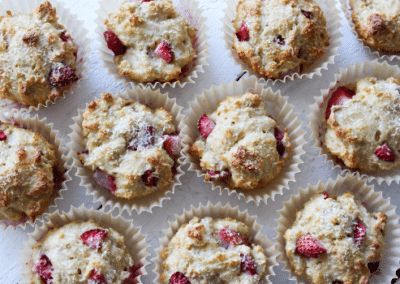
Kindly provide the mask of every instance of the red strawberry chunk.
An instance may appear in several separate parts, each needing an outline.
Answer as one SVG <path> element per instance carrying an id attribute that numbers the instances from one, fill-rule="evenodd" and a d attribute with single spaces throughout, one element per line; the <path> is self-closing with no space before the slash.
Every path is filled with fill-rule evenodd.
<path id="1" fill-rule="evenodd" d="M 91 230 L 84 232 L 80 237 L 84 244 L 85 244 L 90 247 L 88 248 L 95 249 L 101 249 L 102 247 L 102 242 L 107 236 L 107 231 L 100 229 L 91 229 Z"/>
<path id="2" fill-rule="evenodd" d="M 135 137 L 129 142 L 128 149 L 135 151 L 140 147 L 147 148 L 149 148 L 154 145 L 155 141 L 155 130 L 153 126 L 149 126 L 144 130 L 146 131 L 142 131 L 138 130 Z"/>
<path id="3" fill-rule="evenodd" d="M 244 22 L 242 22 L 241 28 L 236 33 L 236 35 L 239 41 L 248 41 L 249 39 L 249 30 L 247 24 Z"/>
<path id="4" fill-rule="evenodd" d="M 129 268 L 129 273 L 130 273 L 128 278 L 124 280 L 123 284 L 137 284 L 138 282 L 138 276 L 142 275 L 141 269 L 143 266 L 144 265 L 140 262 L 138 265 L 134 265 Z"/>
<path id="5" fill-rule="evenodd" d="M 164 138 L 163 146 L 164 148 L 170 155 L 175 157 L 179 155 L 181 150 L 181 140 L 179 136 L 175 135 L 165 135 Z"/>
<path id="6" fill-rule="evenodd" d="M 227 227 L 218 231 L 219 239 L 220 237 L 221 245 L 226 249 L 230 249 L 228 248 L 236 246 L 240 245 L 244 245 L 248 246 L 250 244 L 249 243 L 248 239 L 236 231 L 231 229 Z"/>
<path id="7" fill-rule="evenodd" d="M 166 41 L 165 40 L 160 43 L 159 43 L 154 52 L 168 63 L 170 63 L 171 62 L 173 57 L 173 53 L 171 45 Z"/>
<path id="8" fill-rule="evenodd" d="M 354 242 L 355 242 L 357 247 L 359 247 L 360 246 L 363 239 L 366 234 L 366 228 L 364 224 L 360 221 L 357 221 L 357 225 L 356 223 L 353 230 L 353 236 Z"/>
<path id="9" fill-rule="evenodd" d="M 328 251 L 327 250 L 316 238 L 314 238 L 310 233 L 306 233 L 308 234 L 301 236 L 297 239 L 295 252 L 302 255 L 313 258 L 318 258 L 318 256 Z"/>
<path id="10" fill-rule="evenodd" d="M 171 275 L 169 282 L 169 284 L 191 284 L 191 283 L 188 278 L 183 273 L 179 272 L 175 272 L 175 273 Z"/>
<path id="11" fill-rule="evenodd" d="M 96 184 L 107 189 L 113 194 L 115 193 L 117 189 L 115 177 L 109 175 L 104 171 L 98 168 L 97 168 L 94 174 L 93 173 L 93 178 L 96 183 Z"/>
<path id="12" fill-rule="evenodd" d="M 285 152 L 285 148 L 282 142 L 284 135 L 282 131 L 277 127 L 275 127 L 274 131 L 274 135 L 276 139 L 276 145 L 278 153 L 281 156 L 283 156 Z"/>
<path id="13" fill-rule="evenodd" d="M 375 150 L 375 154 L 380 160 L 388 162 L 394 162 L 397 157 L 393 152 L 388 146 L 386 143 L 380 146 Z"/>
<path id="14" fill-rule="evenodd" d="M 60 36 L 61 40 L 65 42 L 72 40 L 72 39 L 71 37 L 66 35 L 66 31 L 63 31 Z"/>
<path id="15" fill-rule="evenodd" d="M 198 128 L 201 135 L 206 139 L 208 139 L 207 138 L 214 128 L 216 124 L 215 123 L 215 122 L 210 119 L 206 114 L 204 114 L 199 118 L 198 123 Z"/>
<path id="16" fill-rule="evenodd" d="M 149 2 L 153 0 L 142 0 L 142 4 L 144 2 Z"/>
<path id="17" fill-rule="evenodd" d="M 7 135 L 2 131 L 0 131 L 0 141 L 3 141 L 7 139 Z"/>
<path id="18" fill-rule="evenodd" d="M 39 275 L 40 279 L 45 283 L 48 284 L 52 284 L 53 282 L 52 272 L 54 269 L 52 264 L 48 257 L 44 254 L 41 254 L 39 259 L 33 267 L 33 272 Z"/>
<path id="19" fill-rule="evenodd" d="M 324 199 L 330 198 L 330 197 L 329 193 L 325 192 L 321 193 L 324 195 Z"/>
<path id="20" fill-rule="evenodd" d="M 280 35 L 276 37 L 275 40 L 276 43 L 283 46 L 284 44 L 285 46 L 285 39 Z"/>
<path id="21" fill-rule="evenodd" d="M 301 9 L 302 14 L 307 18 L 310 19 L 312 19 L 313 15 L 313 13 L 305 10 Z"/>
<path id="22" fill-rule="evenodd" d="M 325 115 L 326 119 L 329 119 L 330 113 L 331 115 L 331 110 L 332 106 L 337 105 L 343 105 L 344 102 L 350 99 L 355 95 L 355 91 L 353 91 L 345 87 L 341 86 L 333 93 L 328 103 Z"/>
<path id="23" fill-rule="evenodd" d="M 96 269 L 92 269 L 90 272 L 89 277 L 87 283 L 88 284 L 107 284 L 107 283 L 103 275 Z"/>
<path id="24" fill-rule="evenodd" d="M 219 180 L 223 180 L 229 177 L 232 174 L 228 171 L 230 170 L 217 171 L 213 171 L 209 170 L 207 172 L 208 176 L 208 180 L 211 181 Z"/>
<path id="25" fill-rule="evenodd" d="M 157 185 L 159 178 L 160 177 L 156 176 L 154 171 L 150 170 L 146 170 L 144 174 L 143 174 L 141 178 L 142 178 L 143 183 L 147 186 L 149 186 L 153 187 L 157 186 Z"/>
<path id="26" fill-rule="evenodd" d="M 61 66 L 57 66 L 52 68 L 49 75 L 48 79 L 48 83 L 50 87 L 57 88 L 64 87 L 69 85 L 78 80 L 78 78 L 74 71 L 71 67 L 64 64 Z"/>
<path id="27" fill-rule="evenodd" d="M 247 255 L 241 254 L 241 262 L 240 267 L 241 271 L 252 276 L 259 274 L 257 272 L 257 271 L 254 259 L 249 255 Z"/>
<path id="28" fill-rule="evenodd" d="M 103 33 L 106 42 L 109 49 L 113 51 L 116 56 L 125 54 L 127 47 L 126 47 L 115 33 L 109 30 Z"/>

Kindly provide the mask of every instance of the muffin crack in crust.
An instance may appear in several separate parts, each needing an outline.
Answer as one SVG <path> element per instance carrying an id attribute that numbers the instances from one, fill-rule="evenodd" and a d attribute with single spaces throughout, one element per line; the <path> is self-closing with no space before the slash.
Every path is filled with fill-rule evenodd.
<path id="1" fill-rule="evenodd" d="M 32 14 L 21 14 L 13 15 L 8 11 L 8 15 L 0 17 L 0 97 L 25 105 L 36 106 L 40 103 L 44 104 L 48 100 L 54 101 L 57 97 L 61 96 L 70 84 L 78 80 L 75 72 L 76 50 L 70 36 L 62 25 L 58 23 L 55 10 L 48 1 L 35 8 Z"/>
<path id="2" fill-rule="evenodd" d="M 125 76 L 133 80 L 140 82 L 151 82 L 155 81 L 164 82 L 179 80 L 179 76 L 182 72 L 182 68 L 192 62 L 197 56 L 193 47 L 193 43 L 195 39 L 195 29 L 188 24 L 183 17 L 176 12 L 175 8 L 170 0 L 155 0 L 153 1 L 128 1 L 123 3 L 116 13 L 109 15 L 105 22 L 108 31 L 104 34 L 108 46 L 115 54 L 114 61 L 120 73 Z"/>
<path id="3" fill-rule="evenodd" d="M 285 232 L 284 237 L 286 242 L 285 249 L 292 269 L 298 276 L 302 276 L 313 284 L 344 283 L 363 284 L 367 283 L 371 274 L 367 263 L 376 263 L 382 259 L 385 246 L 383 240 L 387 216 L 382 212 L 368 213 L 366 208 L 349 192 L 337 197 L 333 194 L 320 191 L 313 195 L 301 211 L 296 211 L 296 219 L 292 227 Z"/>
<path id="4" fill-rule="evenodd" d="M 243 223 L 230 218 L 220 219 L 214 219 L 207 217 L 201 219 L 195 216 L 189 223 L 182 226 L 164 249 L 161 256 L 164 260 L 162 264 L 163 272 L 160 277 L 164 283 L 190 283 L 194 284 L 219 283 L 261 283 L 265 277 L 267 260 L 262 247 L 253 243 L 249 240 L 250 234 L 250 228 Z"/>
<path id="5" fill-rule="evenodd" d="M 258 94 L 249 92 L 243 95 L 230 97 L 220 102 L 218 108 L 210 114 L 204 115 L 199 119 L 199 130 L 202 136 L 190 147 L 189 154 L 200 159 L 200 166 L 206 172 L 205 181 L 211 181 L 218 179 L 225 181 L 231 187 L 249 190 L 266 186 L 280 173 L 291 151 L 287 130 L 281 131 L 275 120 L 268 116 L 265 104 Z"/>
<path id="6" fill-rule="evenodd" d="M 26 216 L 32 221 L 48 207 L 48 203 L 54 191 L 54 176 L 53 171 L 59 165 L 55 154 L 54 147 L 40 133 L 18 127 L 14 125 L 5 123 L 0 123 L 0 130 L 0 219 L 7 219 L 13 221 L 17 221 L 22 219 Z"/>
<path id="7" fill-rule="evenodd" d="M 240 59 L 247 64 L 256 72 L 266 77 L 275 79 L 296 73 L 300 73 L 315 61 L 324 55 L 329 44 L 329 40 L 326 28 L 326 20 L 320 7 L 312 0 L 272 0 L 268 1 L 256 0 L 241 0 L 238 5 L 236 11 L 236 17 L 233 23 L 236 33 L 233 38 L 233 48 L 237 53 Z"/>
<path id="8" fill-rule="evenodd" d="M 83 146 L 85 150 L 78 154 L 81 161 L 86 167 L 95 172 L 94 177 L 96 183 L 108 189 L 115 196 L 129 199 L 149 194 L 172 183 L 173 177 L 174 160 L 180 151 L 180 139 L 176 134 L 172 116 L 162 108 L 151 109 L 135 101 L 112 97 L 110 93 L 103 93 L 100 100 L 96 100 L 90 103 L 83 115 Z M 171 140 L 176 142 L 175 145 Z"/>

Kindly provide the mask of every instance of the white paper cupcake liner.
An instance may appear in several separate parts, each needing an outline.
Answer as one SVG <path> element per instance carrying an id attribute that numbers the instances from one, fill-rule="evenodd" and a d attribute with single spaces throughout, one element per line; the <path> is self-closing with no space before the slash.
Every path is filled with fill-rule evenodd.
<path id="1" fill-rule="evenodd" d="M 145 248 L 149 247 L 145 240 L 146 236 L 141 233 L 141 227 L 137 227 L 132 224 L 132 220 L 125 220 L 120 214 L 115 217 L 113 217 L 110 211 L 106 212 L 103 210 L 85 209 L 84 205 L 82 205 L 77 208 L 73 207 L 66 213 L 60 213 L 58 210 L 52 214 L 47 216 L 45 220 L 39 225 L 36 226 L 34 232 L 28 234 L 29 238 L 25 245 L 25 249 L 21 251 L 22 257 L 21 263 L 22 267 L 21 271 L 22 277 L 20 284 L 30 284 L 32 260 L 31 262 L 32 248 L 49 230 L 55 227 L 60 227 L 76 220 L 81 220 L 85 221 L 92 220 L 100 223 L 105 226 L 114 229 L 125 238 L 125 244 L 131 255 L 135 265 L 142 264 L 141 275 L 148 275 L 146 266 L 150 263 L 146 260 L 149 255 Z M 143 283 L 140 276 L 138 277 L 139 283 Z"/>
<path id="2" fill-rule="evenodd" d="M 156 278 L 154 283 L 159 284 L 163 283 L 160 278 L 162 271 L 162 261 L 161 254 L 163 249 L 168 246 L 168 244 L 172 238 L 183 224 L 188 223 L 192 218 L 196 216 L 200 218 L 209 217 L 216 219 L 229 217 L 235 219 L 244 223 L 251 228 L 251 234 L 254 235 L 254 243 L 260 245 L 264 250 L 265 256 L 268 258 L 265 278 L 263 283 L 273 283 L 269 280 L 269 276 L 276 274 L 272 268 L 278 264 L 276 260 L 278 254 L 275 248 L 275 244 L 265 235 L 261 233 L 263 227 L 256 222 L 256 216 L 250 216 L 247 210 L 243 211 L 239 211 L 239 206 L 233 207 L 228 203 L 223 207 L 220 202 L 214 205 L 210 201 L 205 205 L 201 204 L 196 208 L 192 205 L 189 211 L 184 210 L 183 215 L 175 215 L 176 220 L 173 222 L 169 222 L 169 228 L 164 230 L 163 229 L 164 237 L 160 238 L 159 237 L 160 247 L 155 249 L 156 255 L 157 256 L 150 260 L 155 263 L 154 273 L 156 273 Z"/>
<path id="3" fill-rule="evenodd" d="M 349 191 L 355 195 L 357 200 L 366 205 L 368 212 L 382 212 L 387 215 L 386 234 L 384 241 L 386 247 L 383 254 L 383 258 L 379 263 L 379 273 L 372 274 L 369 283 L 372 284 L 391 283 L 392 278 L 397 278 L 396 271 L 399 267 L 400 255 L 400 232 L 399 217 L 395 212 L 395 206 L 391 205 L 390 198 L 386 199 L 382 198 L 382 192 L 375 192 L 373 186 L 367 186 L 365 178 L 363 181 L 359 174 L 353 175 L 347 173 L 345 177 L 339 176 L 337 180 L 330 180 L 326 183 L 319 182 L 317 185 L 309 185 L 304 189 L 299 189 L 299 194 L 291 196 L 289 200 L 283 203 L 283 208 L 279 210 L 280 216 L 276 221 L 279 225 L 274 229 L 277 233 L 275 240 L 278 244 L 278 250 L 281 255 L 279 259 L 285 266 L 283 270 L 290 273 L 290 280 L 297 280 L 297 283 L 309 283 L 302 278 L 298 278 L 291 269 L 285 250 L 285 241 L 283 235 L 293 224 L 296 218 L 295 212 L 304 208 L 304 204 L 308 201 L 313 194 L 320 190 L 340 195 Z"/>
<path id="4" fill-rule="evenodd" d="M 398 52 L 380 51 L 369 46 L 365 44 L 364 43 L 363 39 L 358 35 L 357 31 L 351 16 L 351 9 L 348 0 L 339 0 L 341 8 L 343 11 L 345 16 L 348 21 L 351 28 L 352 33 L 355 35 L 357 41 L 369 52 L 374 55 L 381 59 L 385 59 L 391 61 L 394 59 L 400 59 L 400 51 Z"/>
<path id="5" fill-rule="evenodd" d="M 325 111 L 329 100 L 333 92 L 339 87 L 356 81 L 357 79 L 372 76 L 376 77 L 379 79 L 386 79 L 390 77 L 395 77 L 400 78 L 400 69 L 396 66 L 392 66 L 385 62 L 379 63 L 377 59 L 373 61 L 365 61 L 362 63 L 357 62 L 356 65 L 348 65 L 346 69 L 340 69 L 339 74 L 335 74 L 335 79 L 330 83 L 329 88 L 321 90 L 321 96 L 315 97 L 315 103 L 310 106 L 311 112 L 308 116 L 310 122 L 309 127 L 311 128 L 312 132 L 311 138 L 315 138 L 316 142 L 313 146 L 319 149 L 319 155 L 326 156 L 326 162 L 333 163 L 332 168 L 341 167 L 342 173 L 347 172 L 359 172 L 363 178 L 367 177 L 369 182 L 376 180 L 380 184 L 384 181 L 389 185 L 394 181 L 399 184 L 400 180 L 400 167 L 387 171 L 375 172 L 351 169 L 337 162 L 335 157 L 330 154 L 325 145 L 325 134 L 326 130 L 325 123 Z"/>
<path id="6" fill-rule="evenodd" d="M 269 79 L 253 71 L 253 69 L 241 60 L 238 56 L 236 52 L 232 47 L 233 43 L 233 38 L 235 34 L 235 30 L 232 22 L 236 16 L 236 10 L 239 0 L 234 0 L 230 1 L 227 1 L 228 6 L 225 10 L 225 15 L 222 20 L 223 22 L 222 32 L 224 33 L 223 38 L 225 42 L 225 47 L 229 52 L 230 57 L 234 59 L 235 64 L 241 66 L 242 71 L 247 71 L 249 76 L 256 76 L 260 83 L 272 82 L 272 84 L 276 84 L 278 82 L 285 82 L 299 78 L 305 78 L 312 79 L 314 75 L 322 76 L 321 71 L 323 70 L 327 70 L 329 64 L 335 64 L 334 59 L 339 53 L 338 48 L 342 45 L 340 40 L 343 35 L 340 30 L 341 28 L 340 19 L 341 21 L 340 11 L 338 7 L 336 7 L 336 3 L 329 0 L 315 0 L 322 10 L 327 21 L 326 27 L 329 38 L 330 45 L 327 47 L 326 52 L 322 57 L 317 60 L 301 74 L 295 73 L 292 75 L 287 75 L 282 79 Z"/>
<path id="7" fill-rule="evenodd" d="M 63 198 L 61 192 L 67 190 L 66 182 L 72 179 L 69 174 L 71 167 L 67 164 L 69 157 L 66 153 L 67 149 L 61 146 L 62 140 L 59 139 L 58 135 L 58 131 L 53 129 L 53 124 L 49 124 L 46 122 L 46 118 L 39 120 L 38 115 L 31 117 L 26 113 L 14 110 L 4 110 L 0 115 L 0 121 L 10 123 L 18 123 L 21 127 L 25 127 L 30 130 L 40 132 L 51 144 L 55 146 L 55 152 L 59 163 L 58 168 L 61 174 L 63 173 L 62 177 L 63 181 L 55 185 L 54 193 L 49 201 L 49 205 L 48 207 L 41 216 L 37 216 L 35 222 L 31 222 L 28 218 L 15 222 L 4 219 L 0 219 L 0 228 L 6 229 L 8 227 L 15 229 L 18 227 L 25 229 L 27 224 L 31 225 L 36 224 L 37 221 L 42 219 L 46 215 L 55 211 L 56 204 L 56 200 L 59 200 Z"/>
<path id="8" fill-rule="evenodd" d="M 91 50 L 89 46 L 90 42 L 87 36 L 88 32 L 84 27 L 83 21 L 79 20 L 75 14 L 71 14 L 70 10 L 61 3 L 56 0 L 50 0 L 51 5 L 55 8 L 59 23 L 64 26 L 73 39 L 74 45 L 78 47 L 78 50 L 76 62 L 76 74 L 79 79 L 76 83 L 72 84 L 68 90 L 64 91 L 63 95 L 58 97 L 53 101 L 47 100 L 45 104 L 40 104 L 37 106 L 25 106 L 21 104 L 15 103 L 9 100 L 5 99 L 0 100 L 0 106 L 30 111 L 37 111 L 56 103 L 61 99 L 72 95 L 74 91 L 80 86 L 82 80 L 86 78 L 86 72 L 90 69 L 86 66 L 89 59 L 89 54 Z M 47 0 L 3 0 L 0 6 L 0 16 L 6 15 L 6 11 L 11 11 L 13 15 L 20 13 L 31 14 L 35 7 L 45 2 Z"/>
<path id="9" fill-rule="evenodd" d="M 76 175 L 81 178 L 80 186 L 81 185 L 86 187 L 86 193 L 94 196 L 94 202 L 100 201 L 104 206 L 109 204 L 112 208 L 116 207 L 120 210 L 126 210 L 130 213 L 133 209 L 139 214 L 143 211 L 151 212 L 154 206 L 161 206 L 163 200 L 171 198 L 166 194 L 175 191 L 175 187 L 181 184 L 180 178 L 184 173 L 181 168 L 183 159 L 181 150 L 181 156 L 177 160 L 177 173 L 174 177 L 172 184 L 162 189 L 157 190 L 151 194 L 142 197 L 134 198 L 130 200 L 116 197 L 107 190 L 97 185 L 92 178 L 93 172 L 82 165 L 77 155 L 78 152 L 82 152 L 85 149 L 83 145 L 82 129 L 83 113 L 86 109 L 78 109 L 78 116 L 72 118 L 75 123 L 69 127 L 74 131 L 69 134 L 70 140 L 68 147 L 72 149 L 71 154 L 74 160 L 73 164 L 77 169 Z M 182 135 L 181 130 L 183 126 L 182 122 L 183 116 L 181 113 L 182 107 L 176 104 L 176 99 L 170 99 L 167 94 L 161 94 L 159 90 L 151 90 L 150 87 L 143 89 L 137 86 L 134 90 L 126 89 L 124 93 L 118 92 L 112 96 L 127 99 L 131 99 L 139 102 L 153 109 L 162 107 L 172 115 L 174 125 L 182 140 Z"/>
<path id="10" fill-rule="evenodd" d="M 273 93 L 271 88 L 264 89 L 262 84 L 257 83 L 257 77 L 242 78 L 239 82 L 232 81 L 228 84 L 224 83 L 218 86 L 213 86 L 208 90 L 203 90 L 202 95 L 196 95 L 195 100 L 189 103 L 190 109 L 185 111 L 186 117 L 184 121 L 185 126 L 183 130 L 185 135 L 183 141 L 185 145 L 184 150 L 186 157 L 185 162 L 190 163 L 190 170 L 196 172 L 198 177 L 204 178 L 205 172 L 203 172 L 200 166 L 199 160 L 187 154 L 191 146 L 200 135 L 197 124 L 199 119 L 203 114 L 212 112 L 218 107 L 218 103 L 229 96 L 241 95 L 251 90 L 255 93 L 260 95 L 267 107 L 267 112 L 272 118 L 276 120 L 282 129 L 288 128 L 288 133 L 290 140 L 292 151 L 281 172 L 269 185 L 264 188 L 251 190 L 231 189 L 227 184 L 222 181 L 211 181 L 213 190 L 219 187 L 221 195 L 224 190 L 227 190 L 229 195 L 234 193 L 245 198 L 246 202 L 255 201 L 258 206 L 262 199 L 266 203 L 268 198 L 274 199 L 275 194 L 283 194 L 283 188 L 288 188 L 288 183 L 295 180 L 295 174 L 300 172 L 299 164 L 304 163 L 300 157 L 304 153 L 303 146 L 306 142 L 303 137 L 305 132 L 302 128 L 302 121 L 297 118 L 298 114 L 292 111 L 294 106 L 289 104 L 286 97 L 282 97 L 279 92 Z"/>
<path id="11" fill-rule="evenodd" d="M 160 82 L 142 83 L 130 79 L 120 74 L 113 60 L 114 54 L 106 45 L 103 34 L 106 30 L 104 23 L 110 13 L 115 13 L 125 0 L 119 0 L 115 1 L 109 0 L 100 0 L 100 8 L 96 11 L 98 16 L 95 22 L 98 26 L 95 30 L 98 36 L 100 54 L 99 58 L 104 62 L 103 66 L 108 70 L 108 74 L 113 75 L 116 82 L 120 81 L 125 86 L 130 84 L 132 88 L 138 85 L 142 87 L 142 88 L 150 86 L 153 88 L 160 86 L 164 88 L 165 86 L 176 87 L 183 87 L 189 83 L 195 83 L 194 79 L 198 78 L 198 73 L 204 73 L 203 66 L 209 65 L 206 58 L 210 57 L 207 51 L 209 47 L 207 41 L 209 37 L 205 32 L 209 29 L 205 24 L 206 18 L 201 15 L 203 11 L 199 7 L 199 3 L 195 0 L 173 0 L 174 5 L 178 13 L 182 15 L 188 23 L 192 25 L 196 30 L 196 37 L 193 45 L 198 57 L 191 63 L 183 68 L 183 71 L 179 78 L 179 81 L 162 83 Z M 137 0 L 128 0 L 132 2 Z"/>

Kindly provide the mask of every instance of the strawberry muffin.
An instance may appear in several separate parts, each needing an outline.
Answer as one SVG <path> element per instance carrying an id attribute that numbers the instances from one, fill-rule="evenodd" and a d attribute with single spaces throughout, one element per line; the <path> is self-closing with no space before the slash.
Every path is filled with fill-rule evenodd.
<path id="1" fill-rule="evenodd" d="M 335 156 L 342 160 L 347 167 L 369 171 L 374 171 L 389 170 L 400 165 L 400 148 L 398 135 L 400 130 L 400 100 L 399 96 L 400 88 L 400 80 L 392 77 L 385 80 L 380 80 L 374 77 L 366 77 L 348 85 L 339 87 L 332 95 L 328 103 L 326 111 L 326 127 L 325 144 L 328 150 Z"/>
<path id="2" fill-rule="evenodd" d="M 82 221 L 75 221 L 59 228 L 53 228 L 34 246 L 31 261 L 31 283 L 40 284 L 48 284 L 67 283 L 71 284 L 90 283 L 104 284 L 108 283 L 119 284 L 129 284 L 138 283 L 136 278 L 141 274 L 140 269 L 140 265 L 135 266 L 129 251 L 124 243 L 124 237 L 112 228 L 107 228 L 90 220 L 86 222 Z"/>
<path id="3" fill-rule="evenodd" d="M 196 52 L 193 47 L 193 43 L 195 38 L 195 29 L 188 24 L 183 17 L 176 12 L 171 0 L 145 0 L 141 1 L 127 1 L 123 3 L 116 13 L 111 13 L 105 21 L 105 24 L 108 30 L 104 33 L 104 37 L 107 44 L 108 48 L 114 52 L 114 61 L 120 73 L 124 76 L 136 81 L 144 83 L 156 81 L 163 82 L 177 81 L 182 72 L 182 68 L 190 63 L 197 57 Z"/>
<path id="4" fill-rule="evenodd" d="M 1 159 L 0 170 L 0 219 L 6 219 L 13 222 L 18 221 L 26 217 L 32 222 L 47 209 L 49 201 L 54 191 L 55 175 L 58 163 L 53 144 L 52 146 L 42 134 L 10 124 L 0 122 L 0 155 Z"/>
<path id="5" fill-rule="evenodd" d="M 357 32 L 361 39 L 369 46 L 378 50 L 395 52 L 400 51 L 400 24 L 399 20 L 400 12 L 400 1 L 390 1 L 389 5 L 387 1 L 375 0 L 350 0 L 349 3 L 351 10 L 351 16 Z"/>
<path id="6" fill-rule="evenodd" d="M 201 168 L 206 172 L 205 181 L 221 180 L 227 183 L 230 187 L 248 190 L 265 187 L 280 173 L 291 151 L 287 129 L 281 129 L 275 120 L 268 116 L 266 106 L 259 95 L 251 91 L 243 95 L 228 97 L 219 103 L 218 107 L 213 113 L 201 116 L 198 122 L 199 131 L 201 135 L 189 150 L 189 154 L 199 159 Z"/>
<path id="7" fill-rule="evenodd" d="M 315 61 L 323 56 L 329 43 L 329 39 L 326 28 L 326 20 L 320 7 L 312 0 L 272 0 L 268 1 L 258 0 L 240 0 L 236 9 L 236 17 L 233 21 L 235 32 L 233 39 L 233 48 L 237 53 L 240 59 L 256 72 L 268 78 L 277 79 L 296 73 L 300 73 Z"/>
<path id="8" fill-rule="evenodd" d="M 301 210 L 296 212 L 296 219 L 292 227 L 285 232 L 284 237 L 286 243 L 285 250 L 293 271 L 299 276 L 303 277 L 313 284 L 342 283 L 367 283 L 371 274 L 367 264 L 379 262 L 382 258 L 382 254 L 385 247 L 383 240 L 387 216 L 382 212 L 368 213 L 366 209 L 355 197 L 352 193 L 346 193 L 340 196 L 321 191 L 314 194 Z"/>
<path id="9" fill-rule="evenodd" d="M 187 224 L 182 225 L 168 245 L 163 251 L 161 256 L 164 260 L 162 264 L 163 272 L 160 277 L 164 283 L 189 283 L 193 284 L 208 283 L 252 283 L 256 284 L 261 282 L 266 272 L 267 260 L 262 247 L 253 243 L 250 239 L 250 228 L 243 223 L 230 218 L 220 219 L 213 219 L 209 216 L 202 219 L 195 217 Z"/>
<path id="10" fill-rule="evenodd" d="M 180 153 L 181 147 L 180 139 L 177 135 L 172 116 L 164 108 L 152 109 L 135 101 L 115 98 L 110 93 L 103 93 L 100 100 L 91 101 L 83 115 L 82 129 L 84 151 L 77 154 L 83 165 L 93 172 L 94 181 L 100 186 L 108 190 L 115 196 L 127 199 L 148 195 L 171 184 L 176 170 L 176 160 Z"/>
<path id="11" fill-rule="evenodd" d="M 62 96 L 64 91 L 73 83 L 78 80 L 75 70 L 77 51 L 68 32 L 58 22 L 55 9 L 47 1 L 35 8 L 32 14 L 23 14 L 13 15 L 9 10 L 6 16 L 0 17 L 0 97 L 21 104 L 29 106 L 37 106 L 44 103 L 48 100 L 54 101 L 57 97 Z"/>

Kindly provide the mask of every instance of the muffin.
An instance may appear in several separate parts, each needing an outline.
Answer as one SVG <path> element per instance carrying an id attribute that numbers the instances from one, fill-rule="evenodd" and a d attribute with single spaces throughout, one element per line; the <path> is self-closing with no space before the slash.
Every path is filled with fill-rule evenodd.
<path id="1" fill-rule="evenodd" d="M 150 194 L 171 184 L 176 170 L 176 161 L 181 149 L 180 139 L 176 134 L 172 116 L 162 108 L 152 109 L 135 101 L 115 98 L 110 93 L 103 93 L 100 99 L 91 102 L 83 114 L 82 131 L 84 152 L 78 153 L 79 158 L 83 165 L 93 172 L 93 179 L 98 185 L 107 189 L 117 197 L 129 199 Z"/>
<path id="2" fill-rule="evenodd" d="M 377 50 L 395 52 L 400 51 L 400 24 L 398 20 L 399 17 L 400 1 L 391 1 L 389 6 L 385 1 L 375 0 L 350 0 L 349 3 L 351 10 L 351 17 L 358 34 L 365 44 Z"/>
<path id="3" fill-rule="evenodd" d="M 195 38 L 195 29 L 188 24 L 183 17 L 176 12 L 171 0 L 160 0 L 150 1 L 127 1 L 123 3 L 116 13 L 111 13 L 105 21 L 107 30 L 104 35 L 108 48 L 114 52 L 114 62 L 122 75 L 142 83 L 157 81 L 160 82 L 169 82 L 179 80 L 179 76 L 182 72 L 182 68 L 190 63 L 197 57 L 196 52 L 193 47 L 193 43 Z"/>
<path id="4" fill-rule="evenodd" d="M 399 137 L 397 137 L 400 129 L 398 123 L 400 116 L 400 103 L 399 98 L 400 84 L 400 80 L 392 77 L 385 80 L 381 80 L 374 77 L 367 77 L 338 88 L 332 95 L 328 103 L 326 111 L 326 127 L 325 144 L 329 152 L 340 159 L 347 167 L 369 171 L 376 171 L 389 170 L 400 165 L 400 159 L 398 159 L 400 152 Z"/>
<path id="5" fill-rule="evenodd" d="M 233 37 L 233 48 L 237 53 L 240 59 L 256 72 L 268 78 L 276 79 L 285 77 L 294 73 L 301 73 L 310 65 L 325 54 L 327 46 L 329 46 L 329 39 L 326 27 L 326 20 L 320 7 L 312 0 L 273 0 L 269 1 L 255 0 L 241 0 L 238 4 L 236 10 L 236 16 L 233 22 L 235 33 Z"/>
<path id="6" fill-rule="evenodd" d="M 286 253 L 293 271 L 299 276 L 303 277 L 313 284 L 332 283 L 367 283 L 370 275 L 368 264 L 381 261 L 385 245 L 383 241 L 387 216 L 382 212 L 369 213 L 363 204 L 355 199 L 354 195 L 349 192 L 339 196 L 323 191 L 319 191 L 311 196 L 310 200 L 306 202 L 303 209 L 296 212 L 296 219 L 291 228 L 286 230 L 284 236 Z"/>
<path id="7" fill-rule="evenodd" d="M 281 172 L 285 162 L 289 157 L 291 150 L 287 129 L 281 130 L 275 120 L 268 116 L 265 104 L 259 95 L 251 91 L 239 96 L 231 96 L 220 102 L 218 108 L 211 113 L 202 115 L 197 123 L 201 135 L 189 149 L 189 154 L 199 159 L 202 170 L 206 172 L 205 181 L 224 180 L 230 187 L 248 190 L 265 187 Z"/>
<path id="8" fill-rule="evenodd" d="M 32 247 L 31 276 L 31 283 L 35 283 L 39 284 L 46 283 L 108 283 L 123 284 L 138 283 L 136 278 L 140 273 L 140 266 L 135 266 L 128 249 L 125 245 L 123 236 L 113 229 L 105 227 L 91 220 L 89 221 L 74 221 L 59 228 L 53 228 L 36 244 Z"/>
<path id="9" fill-rule="evenodd" d="M 252 283 L 261 283 L 266 272 L 267 259 L 261 246 L 254 244 L 250 238 L 250 228 L 243 223 L 230 218 L 220 219 L 213 219 L 209 216 L 202 219 L 195 217 L 189 223 L 181 226 L 162 253 L 163 262 L 162 266 L 163 272 L 160 276 L 161 280 L 165 283 Z"/>
<path id="10" fill-rule="evenodd" d="M 57 97 L 62 96 L 64 91 L 74 82 L 79 79 L 75 73 L 77 50 L 74 45 L 71 37 L 64 27 L 58 23 L 58 19 L 56 15 L 56 9 L 47 1 L 35 8 L 31 14 L 21 14 L 13 15 L 9 10 L 6 16 L 0 17 L 0 62 L 0 97 L 21 104 L 29 106 L 37 106 L 44 103 L 48 100 L 54 101 Z"/>
<path id="11" fill-rule="evenodd" d="M 53 194 L 55 182 L 55 175 L 58 163 L 55 151 L 53 145 L 49 143 L 43 135 L 37 132 L 22 128 L 12 124 L 0 122 L 0 150 L 2 162 L 0 166 L 0 219 L 6 219 L 13 222 L 18 221 L 27 217 L 32 222 L 47 209 L 49 201 Z"/>

